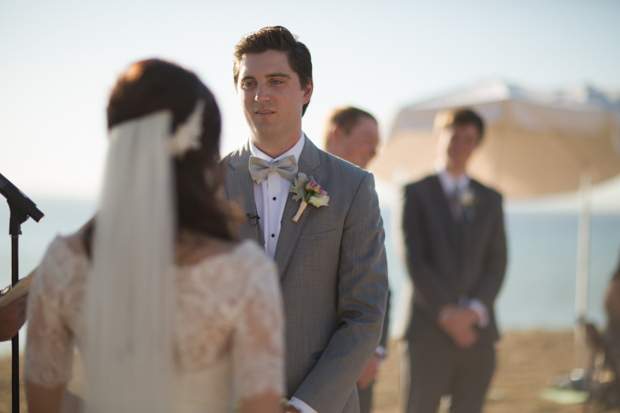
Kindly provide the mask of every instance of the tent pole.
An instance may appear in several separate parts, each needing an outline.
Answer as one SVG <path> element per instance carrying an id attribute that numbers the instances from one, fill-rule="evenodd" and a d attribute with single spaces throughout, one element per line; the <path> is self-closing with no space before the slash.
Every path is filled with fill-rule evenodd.
<path id="1" fill-rule="evenodd" d="M 591 203 L 591 173 L 590 169 L 584 169 L 581 174 L 580 191 L 581 199 L 578 235 L 577 267 L 576 282 L 576 301 L 575 313 L 576 317 L 575 332 L 575 364 L 577 368 L 586 368 L 587 352 L 585 330 L 585 325 L 587 313 L 588 289 L 589 265 L 590 233 Z"/>

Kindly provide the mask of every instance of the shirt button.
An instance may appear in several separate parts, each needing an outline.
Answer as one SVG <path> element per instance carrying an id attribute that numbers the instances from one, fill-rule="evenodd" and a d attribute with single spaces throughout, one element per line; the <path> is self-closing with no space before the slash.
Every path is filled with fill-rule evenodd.
<path id="1" fill-rule="evenodd" d="M 273 197 L 274 202 L 276 199 L 276 197 Z"/>
<path id="2" fill-rule="evenodd" d="M 272 238 L 276 237 L 275 236 L 275 234 L 271 234 Z"/>

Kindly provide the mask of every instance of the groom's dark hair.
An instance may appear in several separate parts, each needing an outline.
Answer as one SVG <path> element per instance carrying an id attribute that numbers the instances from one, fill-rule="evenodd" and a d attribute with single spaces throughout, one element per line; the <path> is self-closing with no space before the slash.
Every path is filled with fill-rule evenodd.
<path id="1" fill-rule="evenodd" d="M 306 46 L 297 40 L 297 36 L 293 35 L 289 30 L 281 26 L 274 26 L 272 27 L 265 27 L 256 32 L 244 36 L 235 47 L 234 56 L 234 66 L 233 71 L 235 88 L 236 88 L 240 69 L 240 62 L 245 54 L 254 53 L 259 54 L 271 50 L 281 51 L 287 53 L 288 57 L 288 62 L 291 68 L 298 75 L 302 90 L 306 87 L 312 78 L 312 65 L 310 52 Z M 305 112 L 309 102 L 303 105 L 302 116 Z"/>

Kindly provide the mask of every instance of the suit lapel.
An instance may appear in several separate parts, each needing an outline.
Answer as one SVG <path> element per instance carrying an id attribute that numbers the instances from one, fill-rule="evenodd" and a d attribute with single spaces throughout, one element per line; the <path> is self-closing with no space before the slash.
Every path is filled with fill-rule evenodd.
<path id="1" fill-rule="evenodd" d="M 293 223 L 293 218 L 299 208 L 300 202 L 292 200 L 294 194 L 289 192 L 282 218 L 280 234 L 274 257 L 279 269 L 280 277 L 282 277 L 288 265 L 303 229 L 310 215 L 315 207 L 308 205 L 297 223 Z M 313 177 L 320 183 L 321 177 L 316 169 L 320 164 L 318 148 L 306 136 L 304 147 L 300 156 L 298 164 L 298 172 L 303 172 L 309 177 Z"/>
<path id="2" fill-rule="evenodd" d="M 248 167 L 250 154 L 249 142 L 236 152 L 232 154 L 229 160 L 229 172 L 226 178 L 225 184 L 229 200 L 234 202 L 241 207 L 243 214 L 247 218 L 247 214 L 253 216 L 257 215 L 256 205 L 255 203 L 253 182 Z M 253 239 L 263 246 L 265 246 L 259 221 L 257 225 L 251 225 L 249 219 L 244 219 L 244 221 L 238 226 L 238 230 L 240 239 Z"/>

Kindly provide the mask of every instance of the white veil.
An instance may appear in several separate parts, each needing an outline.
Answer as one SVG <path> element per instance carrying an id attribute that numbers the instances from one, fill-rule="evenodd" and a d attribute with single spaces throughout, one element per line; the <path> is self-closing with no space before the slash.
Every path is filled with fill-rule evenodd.
<path id="1" fill-rule="evenodd" d="M 175 225 L 173 163 L 173 155 L 182 156 L 187 150 L 199 147 L 204 102 L 198 101 L 194 111 L 185 123 L 177 128 L 174 138 L 170 136 L 172 114 L 168 111 L 162 111 L 117 125 L 110 132 L 110 141 L 105 172 L 103 190 L 96 218 L 92 252 L 93 264 L 87 280 L 86 299 L 86 340 L 85 345 L 86 413 L 169 413 L 172 407 L 173 373 L 173 329 L 175 302 L 173 271 Z"/>

